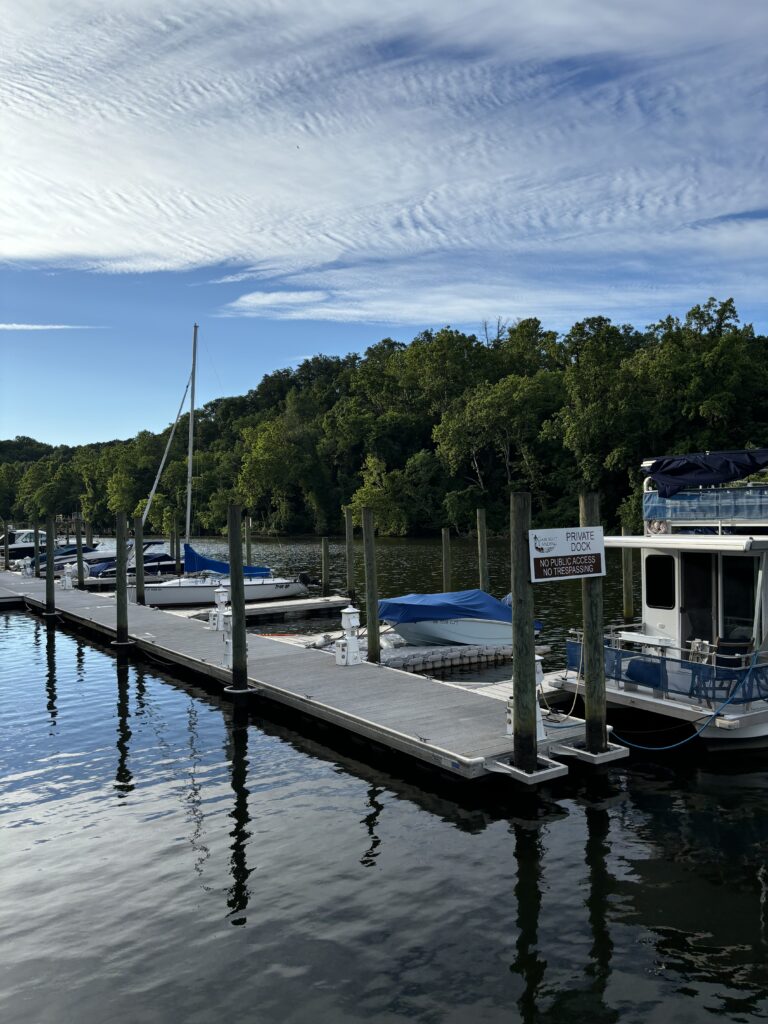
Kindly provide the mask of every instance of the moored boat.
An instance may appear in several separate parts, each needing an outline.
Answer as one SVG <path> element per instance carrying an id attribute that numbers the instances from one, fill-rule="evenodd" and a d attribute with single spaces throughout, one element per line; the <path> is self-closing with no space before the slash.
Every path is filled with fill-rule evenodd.
<path id="1" fill-rule="evenodd" d="M 511 624 L 512 620 L 511 607 L 481 590 L 462 591 L 433 594 L 411 594 L 379 601 L 379 619 L 389 624 L 407 643 L 418 646 L 466 644 L 489 646 L 510 644 L 512 640 Z M 536 623 L 537 630 L 541 628 L 540 623 Z"/>
<path id="2" fill-rule="evenodd" d="M 755 452 L 715 452 L 650 460 L 642 466 L 648 474 L 643 495 L 644 533 L 639 536 L 605 537 L 606 548 L 629 548 L 640 552 L 642 605 L 641 620 L 631 625 L 610 627 L 604 638 L 607 705 L 652 713 L 684 725 L 712 749 L 728 746 L 768 747 L 768 495 L 768 484 L 727 485 L 768 464 L 768 449 Z M 567 643 L 567 673 L 548 673 L 548 681 L 574 691 L 580 686 L 582 645 L 578 630 L 575 639 Z"/>

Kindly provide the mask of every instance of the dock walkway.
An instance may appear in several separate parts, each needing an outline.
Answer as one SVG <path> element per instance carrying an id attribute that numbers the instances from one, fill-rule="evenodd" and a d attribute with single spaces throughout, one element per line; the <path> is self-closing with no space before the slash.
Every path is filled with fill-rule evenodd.
<path id="1" fill-rule="evenodd" d="M 527 777 L 510 763 L 513 737 L 506 735 L 506 706 L 500 701 L 403 671 L 367 663 L 355 666 L 338 667 L 332 655 L 270 638 L 248 634 L 248 688 L 265 697 L 463 777 L 475 778 L 491 772 L 505 774 L 524 782 L 539 782 L 567 773 L 567 766 L 546 759 L 551 747 L 584 739 L 583 723 L 560 730 L 540 743 L 541 770 Z M 129 604 L 129 636 L 139 650 L 162 661 L 201 673 L 224 687 L 231 683 L 231 672 L 225 667 L 223 634 L 209 629 L 203 622 L 172 615 L 165 611 Z M 63 621 L 94 631 L 111 640 L 115 635 L 116 603 L 113 597 L 56 587 L 56 608 Z M 0 606 L 26 607 L 37 612 L 45 609 L 45 580 L 0 571 Z"/>

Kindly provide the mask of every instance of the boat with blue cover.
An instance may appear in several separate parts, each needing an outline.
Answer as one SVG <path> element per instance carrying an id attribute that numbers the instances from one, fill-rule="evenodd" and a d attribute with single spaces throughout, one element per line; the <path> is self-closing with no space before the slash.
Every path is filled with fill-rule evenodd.
<path id="1" fill-rule="evenodd" d="M 768 482 L 735 483 L 768 467 L 768 449 L 741 452 L 713 452 L 648 460 L 641 465 L 646 475 L 643 497 L 643 535 L 605 538 L 606 548 L 628 548 L 640 552 L 642 606 L 640 622 L 612 626 L 605 634 L 606 695 L 609 706 L 648 711 L 685 724 L 709 746 L 768 746 Z M 567 641 L 567 673 L 549 673 L 547 681 L 573 691 L 580 687 L 583 664 L 581 635 L 574 629 L 575 639 Z"/>
<path id="2" fill-rule="evenodd" d="M 409 644 L 420 646 L 466 644 L 494 646 L 512 644 L 512 613 L 510 604 L 500 601 L 480 589 L 432 594 L 411 594 L 379 601 L 379 619 L 391 626 Z M 536 622 L 536 631 L 540 630 L 541 624 Z"/>

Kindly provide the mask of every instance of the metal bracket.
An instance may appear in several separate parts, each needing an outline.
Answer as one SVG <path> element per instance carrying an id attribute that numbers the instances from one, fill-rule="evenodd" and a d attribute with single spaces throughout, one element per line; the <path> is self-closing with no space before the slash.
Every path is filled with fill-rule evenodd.
<path id="1" fill-rule="evenodd" d="M 496 760 L 488 760 L 484 762 L 484 766 L 487 771 L 507 775 L 526 785 L 535 785 L 549 780 L 567 775 L 568 771 L 567 766 L 538 754 L 537 759 L 537 769 L 533 772 L 526 772 L 511 764 Z"/>
<path id="2" fill-rule="evenodd" d="M 608 742 L 608 748 L 605 752 L 593 753 L 587 751 L 583 740 L 572 744 L 559 743 L 551 745 L 550 752 L 558 756 L 573 757 L 593 765 L 598 765 L 626 758 L 629 754 L 629 748 Z"/>

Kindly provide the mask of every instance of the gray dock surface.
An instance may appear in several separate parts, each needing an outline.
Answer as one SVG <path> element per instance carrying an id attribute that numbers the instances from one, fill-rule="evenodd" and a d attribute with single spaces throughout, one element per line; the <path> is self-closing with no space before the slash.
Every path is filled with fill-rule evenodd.
<path id="1" fill-rule="evenodd" d="M 506 705 L 483 695 L 395 669 L 364 663 L 357 666 L 338 667 L 332 655 L 249 633 L 248 640 L 248 685 L 258 694 L 469 779 L 505 768 L 512 754 L 512 737 L 506 735 Z M 230 685 L 230 672 L 224 666 L 224 634 L 210 630 L 203 622 L 132 604 L 129 608 L 129 636 L 141 651 L 162 662 L 202 673 L 222 686 Z M 56 585 L 56 607 L 62 621 L 94 631 L 109 639 L 115 636 L 116 602 L 112 596 L 64 589 Z M 24 607 L 40 612 L 45 609 L 45 581 L 0 571 L 0 605 Z"/>

